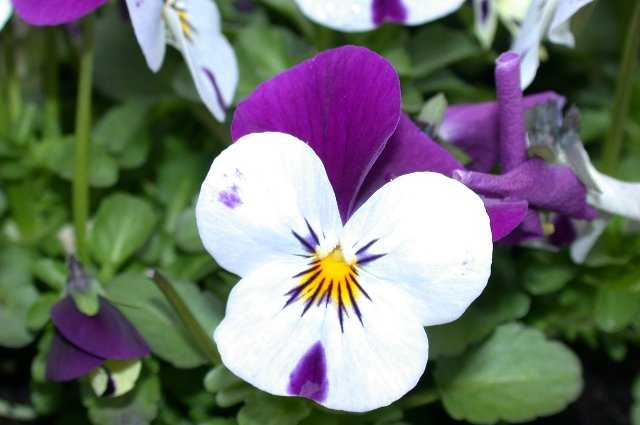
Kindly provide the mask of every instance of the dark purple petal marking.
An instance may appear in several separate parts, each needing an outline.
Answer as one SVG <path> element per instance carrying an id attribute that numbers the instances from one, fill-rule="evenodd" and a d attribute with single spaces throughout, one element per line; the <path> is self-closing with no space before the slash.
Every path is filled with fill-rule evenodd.
<path id="1" fill-rule="evenodd" d="M 202 70 L 209 80 L 213 87 L 214 91 L 216 95 L 216 99 L 221 109 L 224 110 L 229 106 L 225 102 L 215 77 L 213 73 L 207 68 L 203 66 Z"/>
<path id="2" fill-rule="evenodd" d="M 479 0 L 481 1 L 480 6 L 481 16 L 481 20 L 484 24 L 486 21 L 489 16 L 489 11 L 490 5 L 489 0 Z"/>
<path id="3" fill-rule="evenodd" d="M 123 360 L 143 357 L 150 353 L 150 349 L 142 337 L 128 320 L 110 303 L 103 297 L 99 297 L 100 307 L 98 314 L 94 316 L 86 316 L 77 309 L 72 298 L 68 295 L 52 307 L 51 317 L 56 329 L 71 343 L 78 348 L 97 357 L 105 359 L 116 359 Z"/>
<path id="4" fill-rule="evenodd" d="M 229 189 L 219 192 L 218 197 L 218 201 L 225 205 L 227 208 L 234 209 L 243 203 L 240 197 L 239 198 L 238 188 L 236 185 L 232 185 Z"/>
<path id="5" fill-rule="evenodd" d="M 301 396 L 317 402 L 322 402 L 327 398 L 329 382 L 327 376 L 327 365 L 325 351 L 322 344 L 319 340 L 307 351 L 290 374 L 287 392 L 291 395 Z"/>
<path id="6" fill-rule="evenodd" d="M 64 382 L 76 379 L 87 374 L 103 363 L 106 359 L 95 356 L 81 349 L 74 345 L 57 332 L 55 332 L 52 341 L 47 357 L 46 372 L 45 371 L 47 380 L 55 382 Z"/>
<path id="7" fill-rule="evenodd" d="M 553 222 L 554 228 L 554 232 L 550 235 L 549 240 L 552 244 L 559 247 L 564 246 L 570 245 L 576 239 L 577 235 L 576 229 L 572 222 L 570 218 L 564 215 L 560 215 L 555 218 Z"/>
<path id="8" fill-rule="evenodd" d="M 405 23 L 407 16 L 407 11 L 401 0 L 374 0 L 372 7 L 373 9 L 373 20 L 376 25 L 379 25 L 385 22 Z"/>

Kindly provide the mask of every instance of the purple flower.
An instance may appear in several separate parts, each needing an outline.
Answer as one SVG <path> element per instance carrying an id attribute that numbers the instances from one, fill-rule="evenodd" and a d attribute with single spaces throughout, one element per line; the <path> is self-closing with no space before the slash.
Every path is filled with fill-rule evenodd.
<path id="1" fill-rule="evenodd" d="M 232 124 L 233 144 L 216 157 L 201 188 L 196 208 L 197 227 L 204 245 L 220 266 L 242 277 L 229 296 L 225 317 L 213 334 L 223 362 L 235 375 L 272 394 L 307 397 L 331 409 L 362 412 L 390 404 L 415 386 L 426 368 L 428 348 L 424 327 L 456 320 L 485 287 L 490 272 L 493 231 L 504 233 L 503 229 L 490 223 L 489 215 L 514 226 L 522 219 L 528 203 L 493 201 L 488 209 L 477 194 L 450 176 L 463 166 L 422 132 L 401 111 L 399 76 L 387 61 L 367 49 L 349 46 L 323 52 L 266 82 L 238 106 Z"/>
<path id="2" fill-rule="evenodd" d="M 107 2 L 107 0 L 12 0 L 16 12 L 23 20 L 32 25 L 58 25 L 72 22 L 89 14 Z"/>
<path id="3" fill-rule="evenodd" d="M 89 281 L 77 262 L 71 258 L 70 263 L 70 275 L 67 288 L 70 293 L 52 307 L 51 318 L 55 328 L 55 333 L 47 359 L 46 378 L 52 381 L 62 382 L 72 380 L 88 374 L 109 360 L 129 360 L 141 358 L 149 354 L 150 350 L 145 341 L 129 321 L 104 297 L 98 296 L 99 309 L 96 315 L 90 316 L 81 312 L 76 305 L 72 293 L 86 292 Z M 116 392 L 116 388 L 106 388 Z"/>
<path id="4" fill-rule="evenodd" d="M 447 110 L 439 130 L 439 136 L 462 149 L 473 159 L 468 170 L 456 170 L 454 177 L 483 196 L 508 201 L 526 201 L 530 209 L 519 228 L 503 242 L 517 242 L 544 237 L 546 232 L 538 212 L 547 211 L 577 219 L 593 220 L 597 212 L 587 204 L 587 190 L 569 166 L 558 164 L 550 164 L 541 159 L 529 159 L 527 149 L 527 137 L 524 114 L 527 110 L 549 102 L 555 103 L 559 109 L 564 105 L 564 98 L 552 92 L 523 97 L 520 87 L 520 57 L 511 51 L 501 55 L 496 62 L 497 101 L 465 105 L 454 105 Z M 498 163 L 503 174 L 495 175 L 488 172 Z"/>

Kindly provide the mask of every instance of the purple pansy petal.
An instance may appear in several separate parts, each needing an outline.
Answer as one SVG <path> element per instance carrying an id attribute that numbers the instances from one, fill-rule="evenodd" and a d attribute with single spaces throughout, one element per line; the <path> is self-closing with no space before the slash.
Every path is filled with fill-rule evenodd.
<path id="1" fill-rule="evenodd" d="M 433 141 L 416 126 L 405 113 L 401 115 L 397 129 L 386 145 L 382 153 L 369 173 L 358 196 L 358 206 L 365 202 L 373 193 L 393 178 L 413 172 L 428 171 L 436 172 L 449 176 L 457 169 L 464 168 L 448 151 Z"/>
<path id="2" fill-rule="evenodd" d="M 343 222 L 347 219 L 353 207 L 356 195 L 367 174 L 397 126 L 400 114 L 400 87 L 398 75 L 390 64 L 378 54 L 361 47 L 347 46 L 324 52 L 284 72 L 259 86 L 247 99 L 240 103 L 234 115 L 232 125 L 232 137 L 234 141 L 250 133 L 272 131 L 288 133 L 308 143 L 322 160 L 335 192 Z"/>
<path id="3" fill-rule="evenodd" d="M 570 218 L 564 215 L 560 215 L 555 218 L 553 222 L 554 227 L 554 231 L 548 238 L 550 243 L 556 246 L 565 246 L 569 245 L 574 242 L 577 236 L 576 229 Z"/>
<path id="4" fill-rule="evenodd" d="M 57 25 L 72 22 L 92 12 L 99 7 L 106 3 L 106 0 L 12 0 L 16 12 L 23 20 L 32 25 Z"/>
<path id="5" fill-rule="evenodd" d="M 466 167 L 474 171 L 487 172 L 498 162 L 499 152 L 499 132 L 498 103 L 494 101 L 478 103 L 453 105 L 447 108 L 442 122 L 439 128 L 439 137 L 460 148 L 471 157 L 472 162 Z M 549 101 L 558 101 L 562 107 L 566 100 L 556 93 L 550 91 L 524 97 L 522 107 L 526 110 Z"/>
<path id="6" fill-rule="evenodd" d="M 407 19 L 407 11 L 401 0 L 374 0 L 372 5 L 373 11 L 373 20 L 376 25 L 379 25 L 387 21 L 391 22 L 402 23 Z"/>
<path id="7" fill-rule="evenodd" d="M 526 135 L 524 117 L 523 98 L 520 86 L 520 56 L 513 52 L 507 52 L 500 55 L 496 61 L 495 74 L 499 122 L 500 164 L 504 173 L 510 171 L 526 160 L 527 153 L 526 148 Z"/>
<path id="8" fill-rule="evenodd" d="M 503 200 L 491 198 L 483 198 L 485 207 L 490 219 L 492 237 L 494 242 L 504 238 L 520 225 L 526 217 L 528 209 L 528 202 L 521 200 Z"/>
<path id="9" fill-rule="evenodd" d="M 55 304 L 51 312 L 51 318 L 58 331 L 74 345 L 96 356 L 111 359 L 128 359 L 146 356 L 150 351 L 149 347 L 137 331 L 123 315 L 105 299 L 100 296 L 100 309 L 98 314 L 94 316 L 86 316 L 77 309 L 72 298 L 68 296 Z"/>
<path id="10" fill-rule="evenodd" d="M 530 240 L 543 238 L 545 235 L 541 220 L 538 212 L 532 209 L 529 209 L 526 214 L 524 219 L 520 225 L 511 233 L 500 241 L 501 244 L 508 245 L 516 245 Z"/>
<path id="11" fill-rule="evenodd" d="M 62 382 L 76 379 L 90 372 L 103 363 L 105 359 L 97 357 L 82 350 L 72 344 L 57 332 L 55 332 L 47 358 L 46 371 L 46 376 L 47 380 L 57 382 Z"/>
<path id="12" fill-rule="evenodd" d="M 548 164 L 542 160 L 535 158 L 527 161 L 508 173 L 501 175 L 493 175 L 470 171 L 458 170 L 454 173 L 454 177 L 481 195 L 497 198 L 509 198 L 526 200 L 532 206 L 549 210 L 576 218 L 591 219 L 596 216 L 595 210 L 586 204 L 586 189 L 569 168 L 565 166 Z"/>

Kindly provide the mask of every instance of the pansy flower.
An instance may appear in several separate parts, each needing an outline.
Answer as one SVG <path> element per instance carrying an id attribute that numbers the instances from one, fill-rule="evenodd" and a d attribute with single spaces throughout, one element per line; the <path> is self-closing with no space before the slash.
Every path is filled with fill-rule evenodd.
<path id="1" fill-rule="evenodd" d="M 317 23 L 339 31 L 352 32 L 369 31 L 386 22 L 391 22 L 404 25 L 417 25 L 434 20 L 454 12 L 463 4 L 465 0 L 295 0 L 304 14 Z"/>
<path id="2" fill-rule="evenodd" d="M 225 317 L 213 334 L 224 364 L 237 376 L 265 391 L 278 395 L 307 397 L 331 409 L 359 412 L 389 405 L 415 386 L 426 368 L 428 349 L 424 326 L 455 321 L 484 289 L 489 276 L 492 256 L 492 236 L 489 218 L 481 199 L 462 184 L 446 176 L 462 165 L 417 129 L 400 110 L 400 85 L 398 75 L 387 61 L 367 49 L 349 46 L 323 52 L 266 82 L 238 106 L 232 122 L 233 144 L 215 159 L 201 189 L 196 208 L 197 225 L 205 247 L 222 267 L 242 277 L 229 296 Z M 440 172 L 412 172 L 418 166 Z"/>
<path id="3" fill-rule="evenodd" d="M 153 72 L 157 72 L 163 63 L 167 43 L 173 46 L 181 52 L 187 64 L 199 95 L 209 110 L 217 120 L 224 121 L 226 110 L 231 104 L 238 81 L 238 67 L 234 52 L 230 44 L 221 31 L 221 20 L 218 8 L 213 0 L 126 0 L 135 33 L 149 67 Z"/>
<path id="4" fill-rule="evenodd" d="M 594 0 L 474 0 L 474 7 L 476 11 L 476 20 L 475 25 L 476 33 L 483 44 L 487 46 L 491 44 L 496 27 L 498 15 L 515 36 L 510 50 L 522 55 L 521 84 L 523 89 L 529 86 L 534 79 L 539 65 L 542 40 L 547 39 L 553 43 L 571 47 L 575 46 L 575 40 L 570 29 L 570 19 L 583 7 Z"/>
<path id="5" fill-rule="evenodd" d="M 136 360 L 149 354 L 150 350 L 145 341 L 129 321 L 105 297 L 97 296 L 97 311 L 90 315 L 79 310 L 77 297 L 91 296 L 91 282 L 79 264 L 72 257 L 69 262 L 69 275 L 67 287 L 68 294 L 51 309 L 51 317 L 55 330 L 46 365 L 46 376 L 48 380 L 58 382 L 70 381 L 86 375 L 90 376 L 93 385 L 99 395 L 116 396 L 123 394 L 132 388 L 141 368 L 140 362 Z"/>

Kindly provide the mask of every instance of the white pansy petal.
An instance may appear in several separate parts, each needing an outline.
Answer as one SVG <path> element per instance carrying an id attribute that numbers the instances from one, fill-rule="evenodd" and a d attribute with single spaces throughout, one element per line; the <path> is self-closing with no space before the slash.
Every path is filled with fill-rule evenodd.
<path id="1" fill-rule="evenodd" d="M 2 29 L 9 19 L 12 13 L 12 5 L 10 0 L 0 0 L 0 30 Z"/>
<path id="2" fill-rule="evenodd" d="M 237 61 L 232 47 L 221 31 L 220 15 L 216 5 L 212 0 L 193 0 L 182 2 L 174 0 L 167 4 L 165 15 L 175 39 L 175 43 L 182 53 L 189 68 L 197 90 L 202 100 L 217 120 L 224 121 L 226 109 L 231 105 L 239 78 Z"/>
<path id="3" fill-rule="evenodd" d="M 608 218 L 595 219 L 597 220 L 587 221 L 577 220 L 572 223 L 576 229 L 577 237 L 570 247 L 570 255 L 573 261 L 578 264 L 582 264 L 586 259 L 589 253 L 598 240 L 599 238 L 606 228 L 609 222 Z"/>
<path id="4" fill-rule="evenodd" d="M 600 191 L 590 190 L 588 194 L 588 200 L 590 204 L 599 209 L 608 213 L 613 214 L 640 221 L 640 183 L 633 183 L 621 181 L 601 173 L 590 164 L 588 164 L 589 175 Z"/>
<path id="5" fill-rule="evenodd" d="M 523 90 L 529 86 L 534 79 L 539 65 L 539 54 L 540 44 L 546 33 L 552 19 L 557 0 L 532 0 L 527 11 L 525 18 L 511 46 L 511 50 L 521 55 L 522 59 L 521 64 L 521 87 Z"/>
<path id="6" fill-rule="evenodd" d="M 337 305 L 333 301 L 314 303 L 305 311 L 306 301 L 298 300 L 288 304 L 285 294 L 297 285 L 298 281 L 291 276 L 305 264 L 296 264 L 295 260 L 268 265 L 244 278 L 231 292 L 225 317 L 213 335 L 225 366 L 239 377 L 264 391 L 280 396 L 304 396 L 332 409 L 356 412 L 362 412 L 385 406 L 400 398 L 416 385 L 426 366 L 428 354 L 427 338 L 418 317 L 405 305 L 410 301 L 404 292 L 369 277 L 362 277 L 361 284 L 366 287 L 371 300 L 361 295 L 358 300 L 362 323 L 351 306 L 345 314 L 341 328 Z"/>
<path id="7" fill-rule="evenodd" d="M 368 31 L 385 22 L 393 22 L 406 25 L 417 25 L 437 19 L 455 11 L 463 4 L 465 0 L 295 0 L 304 14 L 317 23 L 340 31 L 351 32 Z"/>
<path id="8" fill-rule="evenodd" d="M 497 26 L 497 17 L 495 0 L 473 0 L 474 13 L 475 17 L 474 30 L 483 47 L 487 48 L 492 44 L 495 34 Z"/>
<path id="9" fill-rule="evenodd" d="M 376 192 L 347 222 L 341 243 L 344 250 L 352 250 L 345 256 L 354 255 L 363 270 L 406 291 L 412 300 L 412 305 L 424 325 L 436 325 L 457 319 L 485 287 L 490 273 L 492 257 L 492 239 L 489 219 L 481 199 L 463 184 L 437 173 L 413 173 L 395 179 Z"/>
<path id="10" fill-rule="evenodd" d="M 594 0 L 564 0 L 559 2 L 549 29 L 548 37 L 552 42 L 570 47 L 574 47 L 574 38 L 570 31 L 570 26 L 569 22 L 571 17 L 577 13 L 580 9 L 593 1 Z"/>
<path id="11" fill-rule="evenodd" d="M 328 244 L 336 240 L 341 223 L 335 196 L 322 163 L 310 147 L 294 137 L 284 133 L 254 133 L 243 137 L 225 150 L 215 159 L 202 186 L 196 208 L 196 216 L 199 233 L 205 247 L 222 267 L 241 276 L 272 260 L 297 253 L 306 254 L 302 244 L 296 237 L 309 241 L 323 235 Z"/>
<path id="12" fill-rule="evenodd" d="M 157 72 L 161 66 L 164 58 L 166 47 L 166 40 L 165 25 L 162 18 L 164 4 L 164 0 L 126 0 L 127 5 L 133 28 L 137 39 L 147 63 L 149 67 L 153 72 Z"/>

